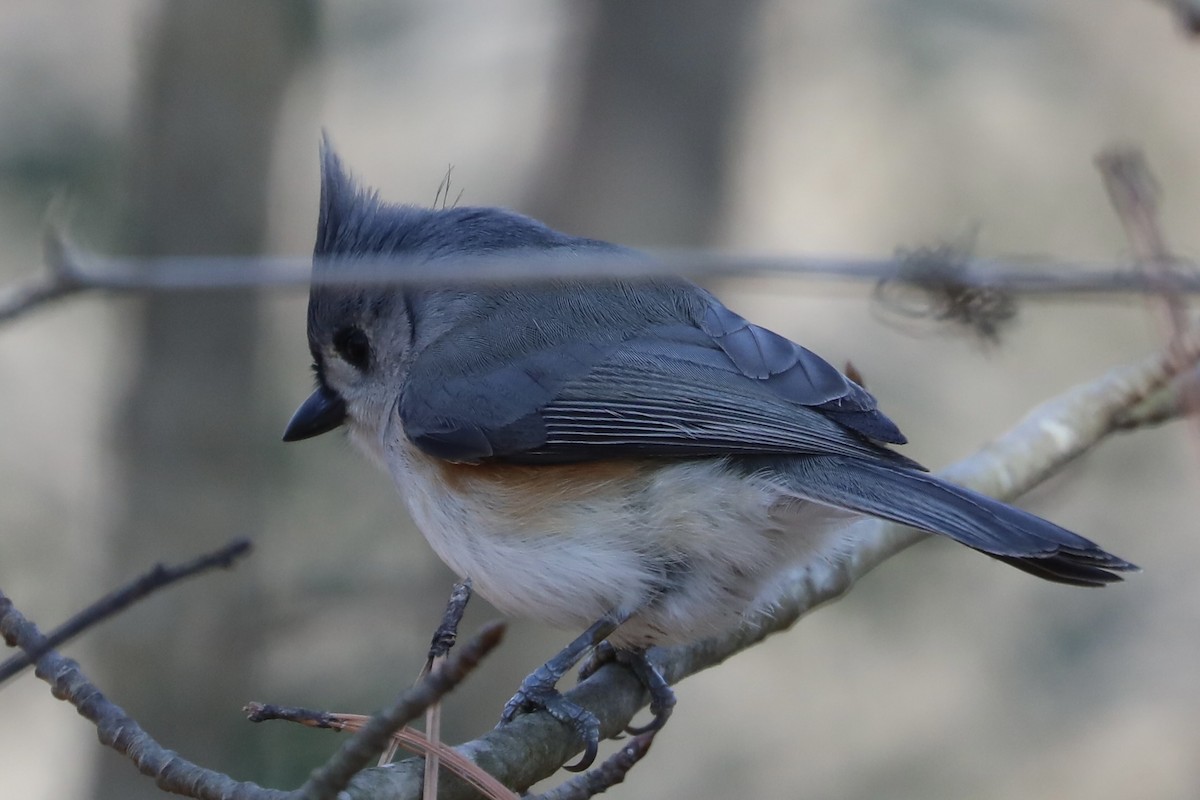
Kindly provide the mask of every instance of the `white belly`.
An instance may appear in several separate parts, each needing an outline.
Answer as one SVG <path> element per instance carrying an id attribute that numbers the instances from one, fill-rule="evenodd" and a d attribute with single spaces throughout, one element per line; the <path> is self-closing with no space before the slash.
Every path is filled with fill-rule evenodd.
<path id="1" fill-rule="evenodd" d="M 723 460 L 620 462 L 548 467 L 453 465 L 425 456 L 404 440 L 397 443 L 385 459 L 415 521 L 437 554 L 461 577 L 470 577 L 477 592 L 503 611 L 577 631 L 612 610 L 634 614 L 610 639 L 619 646 L 690 640 L 734 627 L 765 585 L 779 570 L 803 557 L 818 557 L 833 544 L 827 535 L 805 535 L 795 530 L 797 503 L 763 480 L 752 481 L 730 469 Z"/>

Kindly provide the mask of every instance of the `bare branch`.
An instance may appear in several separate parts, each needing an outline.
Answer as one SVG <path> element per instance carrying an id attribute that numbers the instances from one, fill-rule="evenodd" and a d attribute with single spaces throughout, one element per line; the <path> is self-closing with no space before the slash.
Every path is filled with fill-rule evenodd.
<path id="1" fill-rule="evenodd" d="M 1131 147 L 1113 147 L 1102 152 L 1096 160 L 1112 205 L 1124 228 L 1136 257 L 1149 278 L 1160 285 L 1156 306 L 1164 336 L 1169 345 L 1169 351 L 1181 373 L 1188 360 L 1188 354 L 1182 340 L 1188 328 L 1188 311 L 1184 298 L 1174 289 L 1178 275 L 1176 268 L 1178 261 L 1171 252 L 1160 224 L 1159 205 L 1160 188 L 1142 152 Z M 1194 381 L 1181 380 L 1176 388 L 1175 397 L 1180 411 L 1185 414 L 1200 407 L 1200 386 Z M 1189 419 L 1193 442 L 1200 445 L 1200 417 L 1192 415 Z"/>
<path id="2" fill-rule="evenodd" d="M 497 800 L 515 800 L 517 795 L 455 750 L 440 742 L 434 742 L 414 728 L 403 727 L 392 736 L 392 743 L 408 752 L 421 756 L 436 753 L 449 769 L 485 796 Z M 244 709 L 250 722 L 261 722 L 275 720 L 288 721 L 315 728 L 350 732 L 361 730 L 371 717 L 355 714 L 326 712 L 302 708 L 250 702 Z M 422 796 L 434 796 L 427 793 Z"/>
<path id="3" fill-rule="evenodd" d="M 1165 387 L 1156 391 L 1144 400 L 1118 415 L 1114 423 L 1116 428 L 1123 431 L 1131 431 L 1159 425 L 1176 420 L 1190 410 L 1190 397 L 1195 390 L 1195 374 L 1185 374 L 1175 378 Z"/>
<path id="4" fill-rule="evenodd" d="M 47 265 L 46 277 L 8 288 L 0 294 L 0 324 L 16 318 L 34 309 L 93 287 L 89 278 L 76 274 L 70 261 L 64 257 L 62 240 L 53 229 L 44 239 L 45 260 Z"/>
<path id="5" fill-rule="evenodd" d="M 529 800 L 586 800 L 622 782 L 629 770 L 647 754 L 657 731 L 652 731 L 632 738 L 616 753 L 604 761 L 600 766 L 572 778 L 545 793 L 534 796 Z"/>
<path id="6" fill-rule="evenodd" d="M 331 285 L 366 284 L 418 286 L 432 284 L 528 281 L 551 278 L 635 278 L 673 275 L 700 278 L 758 275 L 778 275 L 847 282 L 884 281 L 899 285 L 913 278 L 912 258 L 925 257 L 938 248 L 917 249 L 890 257 L 858 258 L 823 256 L 753 256 L 704 251 L 667 251 L 626 258 L 522 254 L 518 257 L 486 256 L 434 262 L 394 257 L 355 258 L 312 276 L 312 259 L 296 257 L 207 257 L 107 258 L 72 246 L 59 231 L 51 231 L 45 243 L 50 273 L 45 279 L 0 292 L 0 323 L 10 321 L 63 297 L 90 290 L 129 293 L 308 287 L 312 282 Z M 964 257 L 952 276 L 953 285 L 932 286 L 927 275 L 913 287 L 943 294 L 971 290 L 1038 296 L 1159 292 L 1162 286 L 1146 276 L 1138 266 L 1062 262 L 1025 262 Z M 1200 275 L 1190 272 L 1177 274 L 1172 289 L 1182 293 L 1200 293 Z"/>
<path id="7" fill-rule="evenodd" d="M 375 714 L 363 728 L 357 732 L 323 765 L 315 770 L 310 778 L 296 793 L 303 800 L 332 800 L 350 784 L 352 778 L 388 747 L 392 735 L 461 682 L 502 639 L 505 628 L 504 623 L 494 622 L 486 625 L 463 646 L 448 655 L 444 663 L 403 694 L 389 707 Z"/>
<path id="8" fill-rule="evenodd" d="M 51 685 L 53 695 L 72 704 L 80 714 L 95 724 L 101 742 L 129 758 L 142 773 L 153 778 L 160 789 L 200 800 L 332 800 L 350 780 L 386 747 L 392 734 L 460 683 L 501 640 L 504 629 L 503 623 L 491 623 L 446 659 L 444 663 L 403 694 L 392 705 L 375 715 L 295 792 L 285 792 L 235 780 L 226 775 L 201 767 L 160 746 L 133 718 L 111 701 L 83 674 L 77 663 L 53 650 L 35 624 L 20 613 L 7 596 L 0 592 L 0 632 L 8 645 L 22 649 L 28 657 L 35 655 L 36 675 Z"/>
<path id="9" fill-rule="evenodd" d="M 113 616 L 139 600 L 174 583 L 215 568 L 230 568 L 236 560 L 251 552 L 250 541 L 239 539 L 215 551 L 183 564 L 172 567 L 159 564 L 135 580 L 100 599 L 78 613 L 44 638 L 42 648 L 14 655 L 0 665 L 0 683 L 4 682 L 37 660 L 44 653 L 56 648 L 88 629 Z"/>
<path id="10" fill-rule="evenodd" d="M 86 678 L 76 662 L 46 648 L 46 637 L 14 607 L 10 599 L 0 591 L 0 632 L 9 646 L 19 647 L 27 653 L 42 653 L 35 662 L 38 677 L 50 684 L 54 696 L 72 704 L 79 713 L 95 725 L 101 743 L 128 757 L 141 773 L 154 778 L 156 785 L 163 790 L 203 800 L 286 800 L 288 793 L 265 788 L 250 782 L 239 782 L 223 774 L 199 766 L 162 747 L 126 712 L 106 698 L 102 692 Z"/>
<path id="11" fill-rule="evenodd" d="M 1173 339 L 1181 335 L 1186 326 L 1186 308 L 1183 298 L 1174 288 L 1178 277 L 1174 271 L 1177 259 L 1172 255 L 1159 221 L 1159 199 L 1161 191 L 1142 152 L 1133 147 L 1112 147 L 1101 152 L 1095 160 L 1115 212 L 1122 224 L 1140 267 L 1159 288 L 1157 293 Z"/>
<path id="12" fill-rule="evenodd" d="M 457 640 L 457 632 L 472 591 L 471 582 L 468 578 L 454 584 L 443 618 L 433 635 L 427 659 L 422 674 L 426 674 L 443 661 Z M 437 798 L 440 772 L 439 751 L 442 747 L 441 732 L 441 703 L 435 702 L 429 706 L 425 713 L 425 730 L 430 746 L 425 755 L 425 765 L 423 797 Z M 394 740 L 381 758 L 381 763 L 390 763 L 394 758 L 396 744 Z M 467 762 L 469 769 L 479 769 Z M 491 778 L 484 773 L 485 778 Z"/>
<path id="13" fill-rule="evenodd" d="M 1200 37 L 1200 0 L 1155 0 L 1160 4 L 1170 8 L 1176 20 L 1185 34 L 1193 38 Z"/>
<path id="14" fill-rule="evenodd" d="M 448 603 L 441 622 L 433 635 L 425 668 L 426 673 L 431 669 L 435 659 L 445 656 L 457 641 L 457 630 L 471 596 L 472 588 L 471 580 L 467 578 L 453 585 Z"/>

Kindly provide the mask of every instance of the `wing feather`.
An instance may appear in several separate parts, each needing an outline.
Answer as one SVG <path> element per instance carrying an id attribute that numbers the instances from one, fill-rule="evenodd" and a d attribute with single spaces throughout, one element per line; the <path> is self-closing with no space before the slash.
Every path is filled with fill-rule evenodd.
<path id="1" fill-rule="evenodd" d="M 685 314 L 626 333 L 626 337 L 587 335 L 587 330 L 558 334 L 556 342 L 527 338 L 523 352 L 462 359 L 472 367 L 447 366 L 447 347 L 437 351 L 438 363 L 426 372 L 437 377 L 410 380 L 410 386 L 424 386 L 424 392 L 406 392 L 400 411 L 408 438 L 428 453 L 454 461 L 505 460 L 526 463 L 562 463 L 633 455 L 683 457 L 764 454 L 800 454 L 870 456 L 915 467 L 914 463 L 881 444 L 904 441 L 896 426 L 878 411 L 873 397 L 815 354 L 732 313 L 703 293 L 704 303 L 689 320 Z M 476 349 L 502 334 L 510 347 L 515 336 L 498 326 L 492 331 L 473 331 L 470 341 Z"/>

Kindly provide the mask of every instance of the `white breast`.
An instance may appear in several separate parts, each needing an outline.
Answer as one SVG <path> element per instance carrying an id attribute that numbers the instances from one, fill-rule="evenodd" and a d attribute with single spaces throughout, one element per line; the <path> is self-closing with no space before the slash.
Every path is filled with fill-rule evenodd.
<path id="1" fill-rule="evenodd" d="M 783 568 L 803 559 L 826 558 L 836 551 L 836 539 L 823 524 L 803 533 L 795 529 L 802 506 L 765 480 L 746 478 L 720 459 L 683 461 L 616 462 L 563 466 L 473 466 L 447 464 L 417 451 L 402 435 L 392 438 L 383 458 L 420 529 L 439 556 L 460 576 L 470 577 L 477 592 L 503 611 L 578 631 L 614 609 L 635 614 L 612 638 L 615 644 L 638 645 L 691 639 L 735 626 L 768 581 Z"/>

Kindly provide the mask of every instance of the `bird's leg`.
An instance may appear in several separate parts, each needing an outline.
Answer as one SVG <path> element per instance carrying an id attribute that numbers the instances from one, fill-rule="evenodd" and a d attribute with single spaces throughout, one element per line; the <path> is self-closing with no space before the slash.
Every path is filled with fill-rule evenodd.
<path id="1" fill-rule="evenodd" d="M 500 724 L 508 723 L 523 710 L 542 708 L 554 718 L 571 727 L 585 744 L 585 751 L 578 763 L 563 767 L 570 771 L 584 771 L 596 758 L 599 741 L 599 721 L 594 714 L 580 706 L 565 699 L 556 688 L 557 681 L 592 648 L 599 644 L 630 615 L 612 612 L 602 617 L 551 659 L 524 679 L 517 693 L 508 701 L 502 712 Z"/>
<path id="2" fill-rule="evenodd" d="M 634 649 L 618 650 L 606 641 L 598 645 L 580 667 L 579 680 L 585 680 L 607 663 L 614 662 L 624 665 L 637 677 L 649 694 L 649 707 L 654 719 L 647 725 L 638 727 L 630 726 L 625 729 L 626 733 L 637 735 L 661 729 L 671 714 L 676 703 L 675 694 L 660 671 L 649 658 L 645 649 Z"/>

